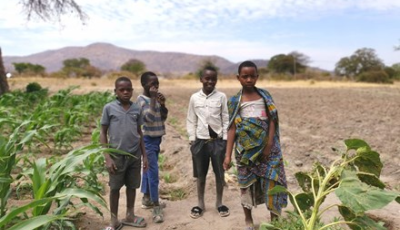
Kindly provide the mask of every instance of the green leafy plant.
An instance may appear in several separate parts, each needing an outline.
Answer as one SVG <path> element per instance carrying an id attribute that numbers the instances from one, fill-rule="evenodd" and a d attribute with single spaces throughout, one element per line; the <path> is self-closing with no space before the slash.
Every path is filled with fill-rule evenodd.
<path id="1" fill-rule="evenodd" d="M 94 210 L 98 215 L 103 215 L 99 208 L 89 201 L 90 199 L 105 208 L 107 208 L 106 203 L 101 194 L 97 186 L 100 184 L 93 175 L 98 172 L 94 166 L 88 167 L 87 164 L 99 158 L 96 156 L 102 156 L 103 151 L 107 151 L 112 152 L 112 149 L 105 149 L 97 145 L 91 145 L 76 149 L 70 152 L 62 159 L 54 163 L 44 158 L 41 158 L 31 163 L 31 168 L 22 174 L 29 178 L 32 186 L 32 194 L 34 201 L 41 200 L 48 200 L 40 205 L 35 205 L 32 209 L 30 218 L 51 214 L 58 217 L 50 223 L 53 225 L 73 225 L 71 221 L 65 217 L 73 215 L 77 207 L 82 206 L 86 206 Z M 72 200 L 73 196 L 79 198 L 79 202 Z"/>
<path id="2" fill-rule="evenodd" d="M 27 93 L 34 92 L 42 90 L 42 86 L 40 84 L 36 82 L 31 82 L 33 83 L 29 83 L 26 87 L 26 91 Z"/>
<path id="3" fill-rule="evenodd" d="M 317 163 L 313 167 L 311 172 L 299 172 L 295 174 L 297 180 L 303 192 L 295 194 L 288 191 L 285 187 L 277 186 L 269 192 L 270 195 L 284 192 L 288 194 L 291 202 L 300 219 L 303 230 L 317 230 L 329 229 L 336 225 L 347 224 L 352 230 L 377 230 L 386 229 L 379 223 L 377 223 L 366 215 L 366 211 L 376 209 L 382 208 L 391 202 L 395 200 L 400 203 L 399 192 L 384 190 L 385 185 L 379 178 L 383 165 L 380 160 L 379 153 L 373 150 L 365 141 L 357 139 L 350 139 L 345 140 L 346 150 L 341 153 L 341 157 L 333 162 L 329 168 Z M 324 212 L 336 206 L 343 218 L 321 226 L 319 221 Z M 327 196 L 334 192 L 341 202 L 341 203 L 331 205 L 321 210 L 321 206 Z M 267 223 L 263 223 L 263 229 L 282 229 Z"/>

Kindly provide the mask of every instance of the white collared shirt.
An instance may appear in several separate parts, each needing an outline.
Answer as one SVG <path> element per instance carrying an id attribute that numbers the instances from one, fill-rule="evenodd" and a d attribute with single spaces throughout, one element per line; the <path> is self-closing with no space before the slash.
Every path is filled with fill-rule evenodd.
<path id="1" fill-rule="evenodd" d="M 209 126 L 219 135 L 217 136 L 224 139 L 222 140 L 227 140 L 227 129 L 229 121 L 229 117 L 227 103 L 227 99 L 225 94 L 214 89 L 214 91 L 208 95 L 207 95 L 201 90 L 193 94 L 190 99 L 187 117 L 187 130 L 189 137 L 189 141 L 194 141 L 196 138 L 201 139 L 210 139 L 208 127 Z"/>

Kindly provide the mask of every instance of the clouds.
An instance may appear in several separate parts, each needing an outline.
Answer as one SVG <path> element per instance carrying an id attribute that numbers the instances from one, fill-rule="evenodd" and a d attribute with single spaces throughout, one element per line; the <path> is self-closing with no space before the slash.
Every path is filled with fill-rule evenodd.
<path id="1" fill-rule="evenodd" d="M 27 22 L 25 17 L 21 12 L 21 7 L 14 1 L 1 2 L 0 10 L 5 13 L 0 14 L 0 42 L 4 55 L 25 55 L 51 49 L 55 49 L 67 46 L 83 46 L 95 42 L 108 42 L 122 47 L 140 50 L 174 51 L 188 53 L 218 55 L 233 61 L 255 58 L 267 59 L 276 54 L 297 50 L 306 54 L 315 62 L 310 63 L 323 68 L 333 69 L 338 56 L 350 55 L 357 48 L 361 48 L 367 45 L 375 49 L 382 48 L 382 43 L 387 44 L 392 36 L 392 45 L 400 36 L 400 32 L 397 28 L 400 20 L 400 2 L 395 0 L 279 0 L 250 1 L 238 0 L 204 0 L 200 1 L 188 0 L 183 1 L 173 0 L 110 0 L 76 0 L 89 17 L 84 25 L 76 18 L 70 15 L 63 16 L 61 22 L 45 22 L 38 20 Z M 391 63 L 399 59 L 399 53 L 382 52 L 387 56 L 382 58 Z M 377 42 L 364 42 L 368 37 Z M 379 34 L 374 34 L 373 30 L 379 30 Z"/>

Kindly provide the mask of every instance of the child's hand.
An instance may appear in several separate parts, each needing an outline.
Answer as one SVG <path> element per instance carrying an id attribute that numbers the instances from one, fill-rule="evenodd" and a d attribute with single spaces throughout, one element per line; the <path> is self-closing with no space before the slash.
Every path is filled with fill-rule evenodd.
<path id="1" fill-rule="evenodd" d="M 161 105 L 165 105 L 166 98 L 165 97 L 162 93 L 158 92 L 158 94 L 157 99 L 160 104 Z"/>
<path id="2" fill-rule="evenodd" d="M 148 161 L 147 157 L 143 157 L 143 170 L 144 172 L 148 170 Z"/>
<path id="3" fill-rule="evenodd" d="M 232 165 L 231 158 L 227 156 L 227 158 L 226 156 L 223 163 L 223 167 L 225 171 L 229 170 Z"/>
<path id="4" fill-rule="evenodd" d="M 106 158 L 105 165 L 109 173 L 114 174 L 115 174 L 115 173 L 117 169 L 117 168 L 114 162 L 111 158 L 107 159 Z"/>
<path id="5" fill-rule="evenodd" d="M 151 98 L 157 98 L 158 94 L 158 90 L 155 86 L 151 86 L 149 89 L 149 93 Z"/>

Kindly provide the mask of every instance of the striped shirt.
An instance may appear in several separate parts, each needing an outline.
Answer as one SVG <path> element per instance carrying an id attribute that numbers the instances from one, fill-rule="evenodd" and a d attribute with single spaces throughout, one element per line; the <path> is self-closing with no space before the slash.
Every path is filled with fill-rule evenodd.
<path id="1" fill-rule="evenodd" d="M 137 103 L 142 107 L 143 119 L 142 131 L 144 136 L 158 137 L 161 136 L 165 135 L 165 127 L 164 122 L 166 119 L 168 112 L 167 108 L 165 107 L 161 107 L 161 106 L 157 101 L 154 109 L 150 107 L 150 98 L 144 95 L 139 95 L 137 99 Z M 162 114 L 163 112 L 164 116 L 163 118 Z"/>

